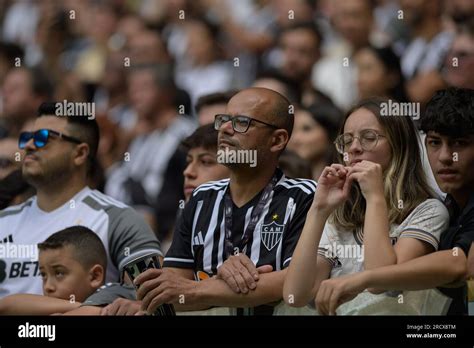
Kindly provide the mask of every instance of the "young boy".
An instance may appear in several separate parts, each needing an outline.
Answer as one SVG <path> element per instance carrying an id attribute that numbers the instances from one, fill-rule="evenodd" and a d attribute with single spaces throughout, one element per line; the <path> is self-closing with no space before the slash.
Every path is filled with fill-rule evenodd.
<path id="1" fill-rule="evenodd" d="M 437 92 L 430 101 L 421 120 L 421 128 L 427 135 L 425 141 L 429 162 L 437 183 L 443 192 L 447 193 L 445 203 L 450 213 L 450 224 L 448 229 L 442 234 L 438 251 L 403 263 L 369 270 L 339 278 L 331 279 L 322 282 L 316 300 L 316 306 L 326 314 L 334 314 L 337 307 L 343 303 L 352 299 L 365 289 L 402 290 L 418 290 L 438 287 L 440 291 L 452 300 L 446 314 L 453 315 L 467 314 L 467 289 L 465 277 L 474 273 L 474 187 L 474 90 L 468 89 L 449 88 Z"/>
<path id="2" fill-rule="evenodd" d="M 0 314 L 9 315 L 87 314 L 92 315 L 100 314 L 101 307 L 110 303 L 118 297 L 134 299 L 135 295 L 132 287 L 124 287 L 112 283 L 104 284 L 107 261 L 106 251 L 102 242 L 98 236 L 88 228 L 81 226 L 73 226 L 55 233 L 38 245 L 39 253 L 39 268 L 43 283 L 43 296 L 31 294 L 16 294 L 8 296 L 0 300 Z"/>
<path id="3" fill-rule="evenodd" d="M 217 133 L 214 128 L 213 124 L 208 124 L 200 127 L 191 135 L 183 141 L 182 146 L 187 152 L 186 160 L 187 164 L 183 173 L 184 177 L 184 193 L 186 202 L 188 201 L 194 189 L 202 184 L 211 181 L 221 180 L 230 176 L 230 171 L 226 166 L 217 162 Z"/>

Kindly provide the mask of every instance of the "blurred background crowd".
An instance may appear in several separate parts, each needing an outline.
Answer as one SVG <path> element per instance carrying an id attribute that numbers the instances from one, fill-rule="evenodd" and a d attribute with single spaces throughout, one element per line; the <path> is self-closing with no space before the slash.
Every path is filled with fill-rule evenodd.
<path id="1" fill-rule="evenodd" d="M 186 180 L 191 190 L 196 175 L 188 164 L 192 161 L 182 143 L 198 126 L 212 123 L 216 113 L 224 112 L 226 103 L 237 90 L 251 86 L 271 88 L 285 95 L 295 107 L 295 128 L 287 151 L 280 162 L 287 175 L 317 179 L 334 154 L 333 144 L 343 113 L 361 99 L 376 95 L 402 102 L 419 102 L 422 108 L 436 90 L 449 86 L 474 88 L 474 0 L 127 0 L 0 0 L 0 180 L 20 167 L 17 143 L 19 133 L 32 127 L 38 106 L 48 100 L 95 103 L 96 118 L 101 130 L 97 167 L 89 185 L 133 206 L 144 215 L 160 239 L 168 239 L 184 196 L 183 184 Z M 17 203 L 32 193 L 19 175 L 8 177 L 7 187 L 16 193 L 7 204 Z M 201 167 L 220 166 L 212 156 L 199 159 Z"/>

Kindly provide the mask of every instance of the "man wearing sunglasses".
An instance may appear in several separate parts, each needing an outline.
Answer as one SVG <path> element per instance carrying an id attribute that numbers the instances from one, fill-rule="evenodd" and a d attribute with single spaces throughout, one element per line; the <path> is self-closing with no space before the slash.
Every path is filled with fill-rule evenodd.
<path id="1" fill-rule="evenodd" d="M 199 310 L 215 307 L 230 307 L 238 314 L 270 314 L 274 311 L 271 304 L 281 300 L 284 277 L 317 185 L 311 180 L 286 178 L 277 166 L 279 157 L 285 148 L 291 135 L 294 120 L 289 111 L 289 102 L 277 92 L 263 88 L 250 88 L 237 93 L 228 103 L 224 114 L 216 114 L 214 125 L 218 135 L 218 149 L 229 151 L 257 151 L 257 166 L 253 167 L 247 163 L 224 163 L 230 170 L 230 179 L 206 183 L 195 189 L 175 230 L 173 242 L 165 258 L 163 270 L 149 270 L 138 277 L 135 282 L 140 285 L 137 295 L 142 302 L 142 309 L 151 313 L 161 303 L 173 303 L 178 311 Z"/>
<path id="2" fill-rule="evenodd" d="M 99 139 L 99 130 L 95 120 L 90 120 L 85 116 L 56 116 L 56 103 L 45 103 L 40 106 L 32 131 L 20 133 L 18 145 L 26 153 L 22 165 L 22 173 L 27 182 L 37 189 L 37 195 L 29 199 L 25 203 L 0 211 L 0 241 L 9 242 L 9 249 L 35 245 L 56 231 L 75 225 L 81 225 L 89 228 L 99 235 L 106 248 L 108 257 L 107 281 L 114 282 L 119 280 L 119 269 L 140 251 L 148 250 L 160 253 L 159 243 L 151 230 L 135 211 L 123 204 L 87 186 L 88 175 L 94 165 Z M 15 293 L 25 293 L 42 294 L 42 282 L 39 272 L 36 255 L 17 254 L 8 255 L 0 260 L 0 298 Z M 57 277 L 62 277 L 62 271 L 58 270 Z M 76 294 L 70 294 L 72 300 Z"/>

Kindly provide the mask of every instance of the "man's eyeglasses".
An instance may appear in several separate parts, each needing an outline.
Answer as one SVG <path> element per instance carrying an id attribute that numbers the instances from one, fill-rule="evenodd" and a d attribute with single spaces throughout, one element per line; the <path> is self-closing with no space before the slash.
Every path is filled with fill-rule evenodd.
<path id="1" fill-rule="evenodd" d="M 263 124 L 267 126 L 275 129 L 279 129 L 280 127 L 246 116 L 240 115 L 233 116 L 225 114 L 217 114 L 215 117 L 214 126 L 215 130 L 219 130 L 224 123 L 231 121 L 232 123 L 232 127 L 234 131 L 240 133 L 244 133 L 248 130 L 250 126 L 252 121 Z"/>
<path id="2" fill-rule="evenodd" d="M 368 129 L 360 132 L 360 136 L 355 136 L 349 133 L 342 134 L 337 137 L 334 143 L 338 152 L 342 154 L 346 153 L 351 146 L 356 137 L 359 141 L 363 150 L 366 151 L 370 151 L 376 147 L 380 137 L 386 137 L 380 134 L 373 130 Z"/>
<path id="3" fill-rule="evenodd" d="M 24 149 L 29 140 L 32 139 L 34 140 L 34 143 L 37 148 L 42 148 L 47 144 L 49 140 L 52 135 L 64 140 L 67 141 L 79 144 L 84 142 L 78 139 L 52 130 L 46 129 L 41 129 L 34 132 L 22 132 L 19 137 L 19 148 Z"/>

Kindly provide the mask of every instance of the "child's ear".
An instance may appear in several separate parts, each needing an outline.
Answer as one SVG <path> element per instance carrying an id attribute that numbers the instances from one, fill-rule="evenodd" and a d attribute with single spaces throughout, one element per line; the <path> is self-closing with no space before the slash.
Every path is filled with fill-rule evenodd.
<path id="1" fill-rule="evenodd" d="M 96 264 L 90 269 L 89 273 L 90 285 L 94 288 L 98 288 L 104 284 L 105 278 L 105 272 L 104 268 L 100 265 Z"/>

